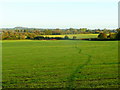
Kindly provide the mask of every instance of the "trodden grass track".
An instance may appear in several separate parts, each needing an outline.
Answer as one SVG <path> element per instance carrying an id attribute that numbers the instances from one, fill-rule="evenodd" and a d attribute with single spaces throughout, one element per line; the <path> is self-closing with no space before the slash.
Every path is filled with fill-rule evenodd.
<path id="1" fill-rule="evenodd" d="M 45 41 L 20 40 L 16 41 L 10 40 L 8 41 L 3 41 L 3 50 L 2 54 L 3 56 L 3 79 L 2 84 L 3 82 L 3 88 L 69 88 L 67 89 L 76 88 L 116 88 L 119 86 L 118 75 L 118 42 L 116 41 L 93 41 L 71 40 L 51 40 Z"/>

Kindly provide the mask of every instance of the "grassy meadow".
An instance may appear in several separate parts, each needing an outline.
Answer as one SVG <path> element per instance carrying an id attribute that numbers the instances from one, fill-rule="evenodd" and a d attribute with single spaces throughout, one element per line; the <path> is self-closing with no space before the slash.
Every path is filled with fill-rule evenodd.
<path id="1" fill-rule="evenodd" d="M 94 41 L 72 40 L 22 40 L 7 40 L 2 42 L 3 48 L 3 53 L 2 51 L 3 59 L 3 79 L 2 84 L 3 82 L 3 88 L 69 88 L 67 89 L 76 88 L 117 88 L 119 83 L 118 80 L 118 42 L 116 41 Z"/>

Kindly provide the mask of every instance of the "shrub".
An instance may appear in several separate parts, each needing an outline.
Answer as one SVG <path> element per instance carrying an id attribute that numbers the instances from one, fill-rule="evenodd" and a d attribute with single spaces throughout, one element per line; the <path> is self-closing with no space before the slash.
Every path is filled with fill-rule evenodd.
<path id="1" fill-rule="evenodd" d="M 73 35 L 73 39 L 76 39 L 78 37 L 74 36 Z"/>
<path id="2" fill-rule="evenodd" d="M 55 37 L 52 39 L 62 40 L 64 38 L 60 37 Z"/>
<path id="3" fill-rule="evenodd" d="M 46 40 L 52 39 L 50 37 L 46 37 L 43 39 L 48 39 Z"/>
<path id="4" fill-rule="evenodd" d="M 63 38 L 65 39 L 69 39 L 69 37 L 67 35 Z"/>
<path id="5" fill-rule="evenodd" d="M 119 30 L 116 36 L 116 39 L 120 40 L 120 32 Z"/>
<path id="6" fill-rule="evenodd" d="M 111 34 L 110 32 L 109 36 L 106 37 L 110 39 L 115 39 L 116 34 Z"/>
<path id="7" fill-rule="evenodd" d="M 44 39 L 44 37 L 42 36 L 38 36 L 33 39 L 38 40 Z"/>
<path id="8" fill-rule="evenodd" d="M 99 39 L 107 39 L 107 34 L 104 33 L 100 33 L 98 36 Z"/>

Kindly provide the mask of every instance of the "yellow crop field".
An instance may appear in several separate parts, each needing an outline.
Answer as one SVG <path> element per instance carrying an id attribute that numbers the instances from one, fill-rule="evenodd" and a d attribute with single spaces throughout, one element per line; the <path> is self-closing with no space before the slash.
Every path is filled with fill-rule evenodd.
<path id="1" fill-rule="evenodd" d="M 74 35 L 75 36 L 77 37 L 77 39 L 86 38 L 97 38 L 98 34 L 70 34 L 68 35 L 67 36 L 72 39 Z M 41 36 L 48 37 L 63 37 L 63 39 L 66 35 L 43 35 Z"/>

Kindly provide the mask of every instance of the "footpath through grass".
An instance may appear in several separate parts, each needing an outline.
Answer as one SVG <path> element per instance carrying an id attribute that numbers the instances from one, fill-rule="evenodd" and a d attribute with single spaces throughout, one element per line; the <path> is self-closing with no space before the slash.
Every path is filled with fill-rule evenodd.
<path id="1" fill-rule="evenodd" d="M 34 41 L 30 40 L 24 41 L 14 41 L 10 40 L 12 41 L 3 41 L 3 88 L 69 88 L 67 89 L 76 88 L 113 88 L 118 87 L 119 82 L 118 81 L 118 42 L 116 41 L 92 41 L 70 40 L 59 40 L 51 41 L 53 40 L 39 41 L 40 40 Z"/>

